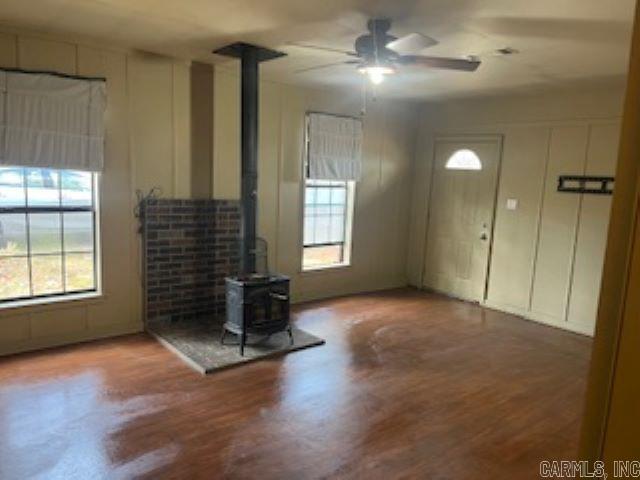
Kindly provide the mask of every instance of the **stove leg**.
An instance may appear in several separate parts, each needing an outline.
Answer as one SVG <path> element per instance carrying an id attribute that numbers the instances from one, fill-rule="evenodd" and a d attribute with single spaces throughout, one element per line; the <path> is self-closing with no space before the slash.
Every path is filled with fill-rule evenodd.
<path id="1" fill-rule="evenodd" d="M 290 340 L 290 345 L 292 345 L 294 344 L 294 340 L 292 331 L 292 327 L 290 325 L 287 330 Z"/>
<path id="2" fill-rule="evenodd" d="M 224 345 L 224 341 L 226 334 L 227 333 L 226 328 L 223 327 L 220 338 L 220 342 L 223 346 Z"/>
<path id="3" fill-rule="evenodd" d="M 240 355 L 243 356 L 244 356 L 244 349 L 246 341 L 246 336 L 244 333 L 240 335 Z"/>

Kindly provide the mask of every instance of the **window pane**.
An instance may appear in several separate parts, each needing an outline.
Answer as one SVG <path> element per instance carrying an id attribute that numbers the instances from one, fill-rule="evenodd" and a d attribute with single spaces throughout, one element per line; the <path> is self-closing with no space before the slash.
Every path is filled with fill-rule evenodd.
<path id="1" fill-rule="evenodd" d="M 65 252 L 75 251 L 86 252 L 91 252 L 93 249 L 93 214 L 90 212 L 75 212 L 71 213 L 64 213 L 64 246 Z"/>
<path id="2" fill-rule="evenodd" d="M 330 210 L 330 205 L 326 204 L 327 205 L 317 205 L 315 208 L 315 215 L 318 216 L 325 216 L 330 214 L 331 208 Z"/>
<path id="3" fill-rule="evenodd" d="M 318 216 L 316 218 L 314 243 L 322 244 L 323 243 L 328 243 L 330 240 L 330 216 Z"/>
<path id="4" fill-rule="evenodd" d="M 344 205 L 346 201 L 346 189 L 344 188 L 333 188 L 331 194 L 331 203 L 335 205 Z"/>
<path id="5" fill-rule="evenodd" d="M 334 265 L 342 263 L 342 245 L 337 245 L 335 246 L 311 247 L 305 247 L 303 253 L 303 268 L 310 268 Z"/>
<path id="6" fill-rule="evenodd" d="M 304 215 L 309 218 L 314 217 L 316 214 L 316 209 L 315 205 L 306 205 L 305 208 Z"/>
<path id="7" fill-rule="evenodd" d="M 467 149 L 460 149 L 450 156 L 445 166 L 446 169 L 459 170 L 482 170 L 482 165 L 481 161 L 475 152 Z"/>
<path id="8" fill-rule="evenodd" d="M 332 216 L 331 219 L 331 235 L 330 242 L 344 242 L 344 216 Z"/>
<path id="9" fill-rule="evenodd" d="M 0 214 L 0 256 L 8 255 L 12 256 L 19 255 L 27 255 L 26 225 L 26 219 L 25 214 Z"/>
<path id="10" fill-rule="evenodd" d="M 29 206 L 59 206 L 60 202 L 59 177 L 58 170 L 31 168 L 26 170 L 27 180 L 27 201 Z"/>
<path id="11" fill-rule="evenodd" d="M 31 259 L 32 278 L 33 290 L 33 295 L 41 295 L 62 292 L 62 259 L 61 255 L 34 255 Z"/>
<path id="12" fill-rule="evenodd" d="M 308 205 L 316 203 L 315 202 L 316 193 L 316 189 L 314 188 L 306 188 L 305 193 L 305 205 Z"/>
<path id="13" fill-rule="evenodd" d="M 61 252 L 61 238 L 60 213 L 42 213 L 40 214 L 29 214 L 29 227 L 31 248 L 31 252 L 35 254 L 42 253 L 57 253 Z"/>
<path id="14" fill-rule="evenodd" d="M 316 203 L 319 204 L 328 204 L 330 203 L 331 195 L 331 189 L 329 188 L 317 188 L 316 199 Z"/>
<path id="15" fill-rule="evenodd" d="M 4 300 L 14 298 L 27 297 L 30 295 L 29 286 L 28 260 L 26 257 L 5 257 L 0 259 L 0 300 Z"/>
<path id="16" fill-rule="evenodd" d="M 335 216 L 336 215 L 344 215 L 345 211 L 345 205 L 332 205 L 331 208 L 331 214 Z"/>
<path id="17" fill-rule="evenodd" d="M 304 224 L 304 238 L 303 243 L 306 245 L 313 243 L 313 236 L 314 218 L 312 217 L 305 217 Z"/>
<path id="18" fill-rule="evenodd" d="M 66 292 L 94 289 L 94 274 L 93 253 L 76 254 L 75 253 L 65 255 Z"/>
<path id="19" fill-rule="evenodd" d="M 15 167 L 0 167 L 0 207 L 24 207 L 25 205 L 24 170 L 23 168 Z"/>
<path id="20" fill-rule="evenodd" d="M 340 181 L 316 180 L 307 180 L 305 186 L 304 226 L 303 237 L 305 247 L 303 251 L 303 269 L 315 268 L 342 264 L 344 260 L 345 222 L 348 198 L 347 192 L 348 182 Z M 339 245 L 325 245 L 336 243 Z"/>
<path id="21" fill-rule="evenodd" d="M 26 207 L 28 213 L 0 213 L 0 300 L 7 300 L 95 289 L 94 222 L 95 214 L 93 210 L 96 193 L 93 173 L 87 172 L 41 168 L 0 167 L 0 208 Z M 62 212 L 60 207 L 81 207 L 90 211 Z M 46 207 L 49 211 L 29 211 L 33 208 Z"/>
<path id="22" fill-rule="evenodd" d="M 62 197 L 62 205 L 67 206 L 92 206 L 92 174 L 88 172 L 84 172 L 63 170 L 60 174 L 61 175 Z"/>

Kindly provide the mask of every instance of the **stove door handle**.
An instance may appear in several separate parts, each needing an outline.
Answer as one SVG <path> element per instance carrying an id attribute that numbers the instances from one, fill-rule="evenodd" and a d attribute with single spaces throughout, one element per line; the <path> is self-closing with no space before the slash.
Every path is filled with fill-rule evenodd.
<path id="1" fill-rule="evenodd" d="M 283 302 L 287 302 L 289 301 L 289 297 L 288 295 L 271 292 L 270 295 L 272 299 Z"/>

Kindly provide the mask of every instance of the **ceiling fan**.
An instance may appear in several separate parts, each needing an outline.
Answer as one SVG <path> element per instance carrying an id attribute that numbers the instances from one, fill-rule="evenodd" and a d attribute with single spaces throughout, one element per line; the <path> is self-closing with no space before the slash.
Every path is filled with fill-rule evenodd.
<path id="1" fill-rule="evenodd" d="M 413 65 L 428 68 L 473 72 L 479 67 L 481 62 L 476 58 L 472 57 L 464 58 L 452 58 L 417 55 L 422 50 L 437 44 L 436 40 L 418 33 L 412 33 L 399 38 L 388 33 L 391 28 L 391 20 L 382 18 L 368 20 L 367 27 L 369 32 L 360 36 L 355 40 L 354 51 L 348 51 L 327 47 L 295 43 L 290 44 L 294 46 L 345 54 L 354 58 L 341 62 L 336 62 L 298 70 L 297 73 L 326 68 L 346 64 L 356 65 L 359 72 L 368 76 L 371 82 L 376 85 L 380 84 L 386 75 L 395 74 L 399 66 Z"/>

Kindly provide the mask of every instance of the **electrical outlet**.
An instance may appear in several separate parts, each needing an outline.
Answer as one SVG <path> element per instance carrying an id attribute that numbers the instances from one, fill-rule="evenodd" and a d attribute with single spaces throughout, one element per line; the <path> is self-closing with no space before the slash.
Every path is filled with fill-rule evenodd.
<path id="1" fill-rule="evenodd" d="M 513 210 L 513 211 L 517 210 L 518 206 L 518 201 L 517 199 L 509 198 L 506 203 L 506 208 L 509 210 Z"/>

